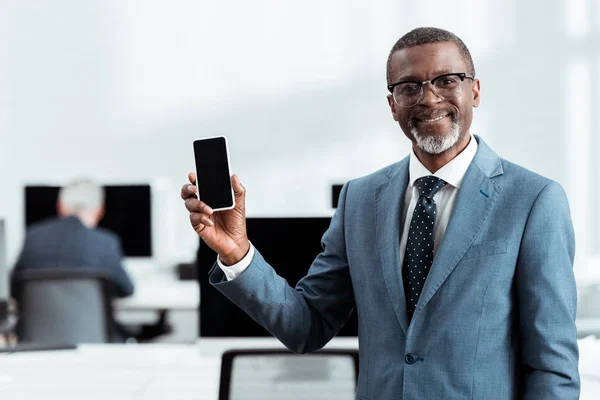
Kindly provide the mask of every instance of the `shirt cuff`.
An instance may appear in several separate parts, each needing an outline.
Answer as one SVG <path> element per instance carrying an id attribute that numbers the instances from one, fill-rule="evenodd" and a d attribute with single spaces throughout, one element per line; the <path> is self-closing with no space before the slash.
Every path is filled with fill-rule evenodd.
<path id="1" fill-rule="evenodd" d="M 249 266 L 254 256 L 255 248 L 250 241 L 250 247 L 248 252 L 246 256 L 236 264 L 230 266 L 226 266 L 221 262 L 220 257 L 217 257 L 217 263 L 218 265 L 225 275 L 228 281 L 230 281 L 241 275 Z"/>

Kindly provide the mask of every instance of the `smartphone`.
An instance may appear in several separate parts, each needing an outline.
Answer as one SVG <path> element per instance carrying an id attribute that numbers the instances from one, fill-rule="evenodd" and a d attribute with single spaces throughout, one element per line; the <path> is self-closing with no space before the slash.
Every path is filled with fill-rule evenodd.
<path id="1" fill-rule="evenodd" d="M 235 208 L 235 198 L 231 182 L 231 178 L 229 156 L 227 140 L 226 136 L 219 136 L 195 140 L 193 144 L 194 150 L 197 182 L 196 182 L 198 198 L 209 206 L 215 211 L 228 210 Z"/>

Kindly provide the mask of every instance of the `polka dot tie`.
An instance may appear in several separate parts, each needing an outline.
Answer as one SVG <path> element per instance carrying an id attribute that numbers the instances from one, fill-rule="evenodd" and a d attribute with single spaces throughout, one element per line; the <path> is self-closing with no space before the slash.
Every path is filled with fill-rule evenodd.
<path id="1" fill-rule="evenodd" d="M 434 176 L 426 176 L 416 180 L 415 184 L 418 188 L 419 194 L 410 225 L 402 271 L 409 321 L 415 310 L 423 287 L 433 261 L 434 235 L 436 212 L 436 205 L 433 196 L 447 183 L 441 179 Z"/>

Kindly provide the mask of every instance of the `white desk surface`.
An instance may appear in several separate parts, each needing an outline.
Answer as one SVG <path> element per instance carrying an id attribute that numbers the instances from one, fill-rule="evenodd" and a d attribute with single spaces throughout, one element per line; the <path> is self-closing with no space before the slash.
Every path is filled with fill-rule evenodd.
<path id="1" fill-rule="evenodd" d="M 76 350 L 41 352 L 26 352 L 10 354 L 0 354 L 0 398 L 11 400 L 49 399 L 54 400 L 98 400 L 102 399 L 121 400 L 153 399 L 186 400 L 216 400 L 218 395 L 221 355 L 226 349 L 284 347 L 274 338 L 251 338 L 246 339 L 200 339 L 197 344 L 183 345 L 150 344 L 144 345 L 85 345 Z M 582 378 L 581 400 L 595 400 L 600 398 L 600 342 L 591 338 L 579 340 L 580 350 L 580 371 Z M 356 348 L 358 343 L 356 338 L 335 338 L 325 348 Z"/>
<path id="2" fill-rule="evenodd" d="M 589 332 L 595 332 L 588 335 L 591 335 L 600 332 L 600 318 L 577 318 L 576 321 L 577 329 L 580 334 L 583 333 L 587 336 Z"/>
<path id="3" fill-rule="evenodd" d="M 137 271 L 132 276 L 135 287 L 135 291 L 133 295 L 124 299 L 115 300 L 114 305 L 117 310 L 155 310 L 159 309 L 180 310 L 188 310 L 193 311 L 198 310 L 200 299 L 199 287 L 198 282 L 191 280 L 182 281 L 177 279 L 173 271 L 158 271 L 151 270 L 147 271 Z"/>
<path id="4" fill-rule="evenodd" d="M 0 353 L 0 398 L 10 400 L 48 399 L 65 400 L 122 400 L 152 399 L 187 400 L 217 400 L 220 373 L 221 355 L 225 350 L 232 348 L 283 348 L 279 341 L 272 338 L 249 338 L 245 339 L 201 339 L 198 344 L 184 345 L 147 344 L 143 345 L 84 345 L 76 350 L 38 352 L 26 352 L 7 354 Z M 356 338 L 335 338 L 326 348 L 356 348 L 358 343 Z"/>

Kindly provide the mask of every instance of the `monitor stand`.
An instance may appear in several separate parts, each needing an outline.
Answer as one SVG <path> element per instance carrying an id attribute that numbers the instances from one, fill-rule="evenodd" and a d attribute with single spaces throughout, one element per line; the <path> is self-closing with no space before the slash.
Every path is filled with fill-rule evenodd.
<path id="1" fill-rule="evenodd" d="M 8 311 L 8 301 L 3 299 L 0 299 L 0 333 L 2 330 L 2 328 L 4 321 L 8 319 L 9 312 Z"/>
<path id="2" fill-rule="evenodd" d="M 13 326 L 14 322 L 12 317 L 17 314 L 11 308 L 11 304 L 9 300 L 8 287 L 8 269 L 6 261 L 5 230 L 5 223 L 4 219 L 0 218 L 0 333 L 9 331 Z"/>
<path id="3" fill-rule="evenodd" d="M 5 333 L 12 332 L 16 326 L 17 318 L 17 314 L 15 306 L 10 300 L 4 299 L 0 299 L 0 334 Z"/>

